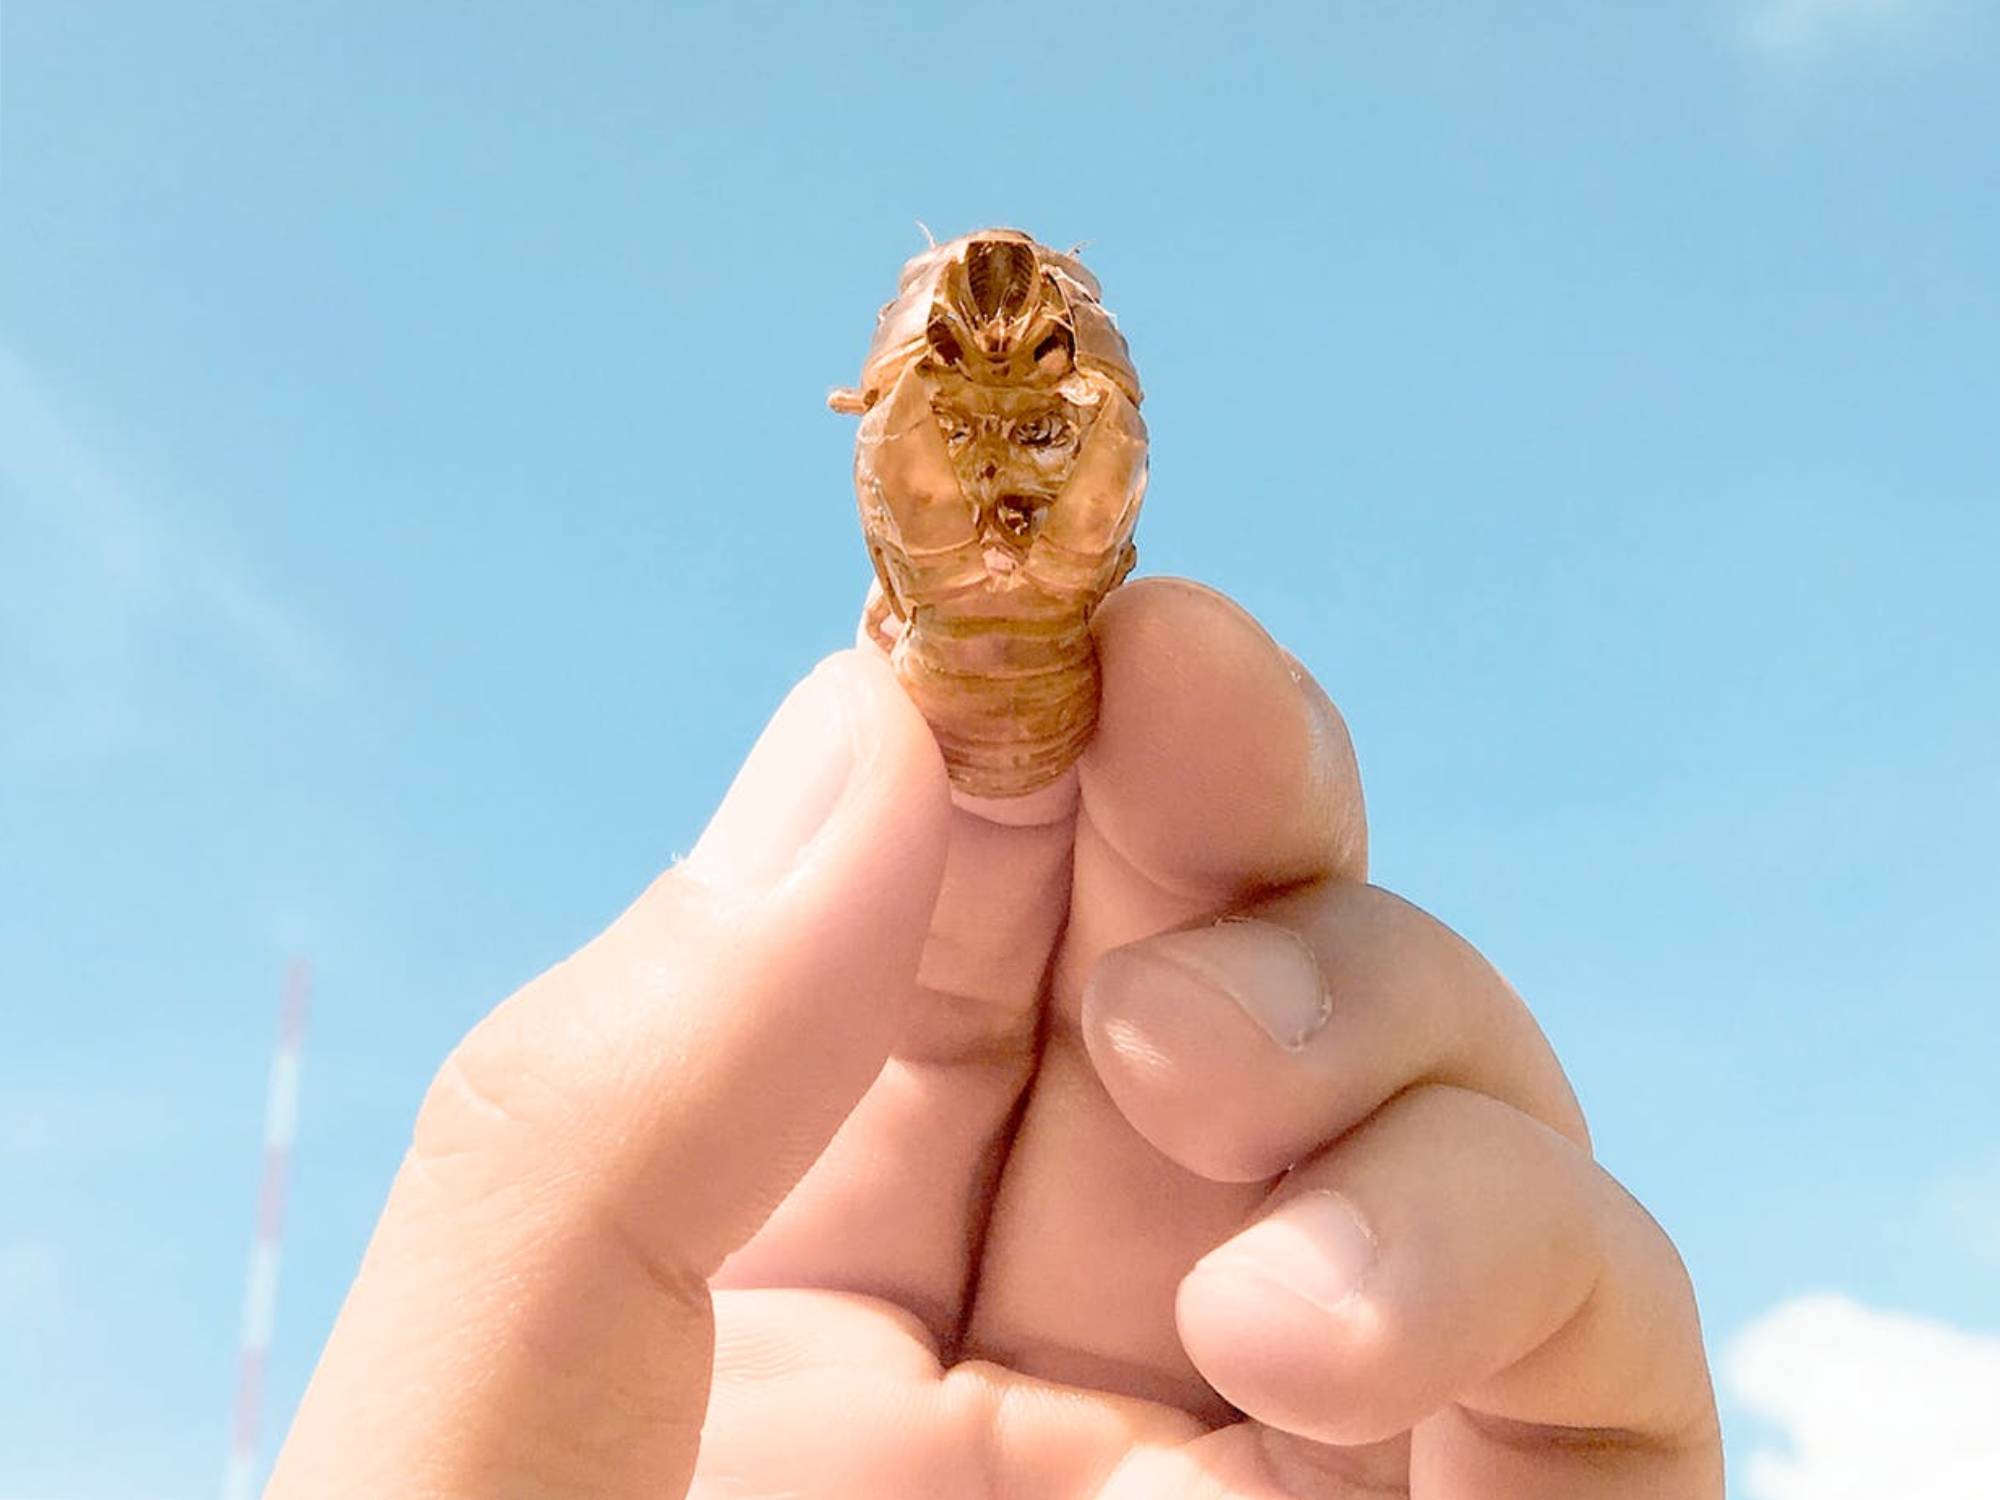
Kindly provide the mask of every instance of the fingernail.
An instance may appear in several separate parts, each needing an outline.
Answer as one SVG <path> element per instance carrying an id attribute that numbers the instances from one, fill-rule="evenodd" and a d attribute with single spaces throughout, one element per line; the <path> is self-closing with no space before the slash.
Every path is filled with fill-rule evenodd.
<path id="1" fill-rule="evenodd" d="M 836 656 L 823 663 L 788 695 L 751 751 L 714 816 L 680 868 L 708 885 L 749 893 L 765 892 L 783 880 L 830 817 L 870 750 L 851 661 Z"/>
<path id="2" fill-rule="evenodd" d="M 1311 1191 L 1292 1198 L 1273 1213 L 1201 1259 L 1192 1275 L 1213 1273 L 1248 1276 L 1271 1283 L 1320 1308 L 1333 1312 L 1358 1291 L 1376 1261 L 1376 1243 L 1356 1211 L 1344 1197 L 1331 1191 Z"/>
<path id="3" fill-rule="evenodd" d="M 1299 933 L 1273 923 L 1247 918 L 1230 918 L 1209 927 L 1165 934 L 1138 945 L 1138 950 L 1163 961 L 1236 1005 L 1283 1050 L 1298 1051 L 1321 1030 L 1331 1015 L 1331 1001 L 1316 957 Z"/>

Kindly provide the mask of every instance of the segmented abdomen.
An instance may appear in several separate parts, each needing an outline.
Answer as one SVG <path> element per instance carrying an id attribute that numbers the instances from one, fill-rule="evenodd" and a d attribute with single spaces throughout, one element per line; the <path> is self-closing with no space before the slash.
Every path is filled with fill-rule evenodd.
<path id="1" fill-rule="evenodd" d="M 1084 609 L 1075 605 L 1038 614 L 995 616 L 986 610 L 958 611 L 945 607 L 917 608 L 896 644 L 892 659 L 906 691 L 931 724 L 954 784 L 970 794 L 992 797 L 1019 796 L 1051 782 L 1077 758 L 1096 724 L 1099 682 L 1097 658 Z"/>

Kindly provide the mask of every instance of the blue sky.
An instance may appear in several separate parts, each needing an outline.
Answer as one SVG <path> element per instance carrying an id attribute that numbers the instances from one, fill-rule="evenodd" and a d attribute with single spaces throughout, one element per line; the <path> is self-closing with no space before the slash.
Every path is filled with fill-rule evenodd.
<path id="1" fill-rule="evenodd" d="M 1755 1500 L 1824 1500 L 1865 1467 L 1881 1390 L 1950 1379 L 1960 1400 L 1919 1403 L 1947 1451 L 1968 1380 L 2000 1381 L 2000 706 L 1993 661 L 2000 644 L 2000 19 L 1973 0 L 1688 0 L 1649 6 L 1087 4 L 1026 26 L 923 5 L 294 6 L 10 1 L 0 29 L 0 1500 L 181 1500 L 219 1480 L 268 1054 L 285 959 L 308 954 L 319 973 L 270 1401 L 281 1426 L 342 1295 L 429 1071 L 478 1013 L 605 922 L 692 834 L 785 685 L 848 637 L 867 574 L 846 479 L 852 423 L 824 412 L 919 236 L 1006 222 L 1087 250 L 1144 371 L 1155 451 L 1141 568 L 1203 577 L 1237 595 L 1322 677 L 1350 717 L 1369 790 L 1378 878 L 1442 915 L 1494 956 L 1543 1017 L 1591 1113 L 1603 1157 L 1670 1228 L 1692 1265 L 1724 1376 L 1739 1486 Z M 1965 1495 L 1903 1449 L 1899 1495 Z"/>

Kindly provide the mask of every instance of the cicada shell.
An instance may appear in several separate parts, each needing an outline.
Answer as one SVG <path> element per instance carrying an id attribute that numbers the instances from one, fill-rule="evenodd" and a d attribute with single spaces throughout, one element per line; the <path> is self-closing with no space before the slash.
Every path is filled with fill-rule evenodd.
<path id="1" fill-rule="evenodd" d="M 1098 282 L 1081 263 L 1014 230 L 991 228 L 933 247 L 904 266 L 897 296 L 882 309 L 858 388 L 833 392 L 833 409 L 861 416 L 854 471 L 861 523 L 878 580 L 863 618 L 937 737 L 954 785 L 979 796 L 1023 795 L 1056 779 L 1074 762 L 1096 725 L 1099 679 L 1089 617 L 1137 560 L 1132 538 L 1147 481 L 1147 433 L 1138 411 L 1142 392 L 1123 337 L 1101 302 Z"/>

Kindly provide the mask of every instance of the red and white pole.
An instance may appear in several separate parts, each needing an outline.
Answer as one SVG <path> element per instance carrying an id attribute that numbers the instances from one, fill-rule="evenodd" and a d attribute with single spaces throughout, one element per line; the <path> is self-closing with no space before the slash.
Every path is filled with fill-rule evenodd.
<path id="1" fill-rule="evenodd" d="M 269 1077 L 256 1232 L 245 1282 L 238 1383 L 222 1500 L 254 1500 L 259 1432 L 266 1365 L 273 1326 L 290 1155 L 297 1121 L 302 1038 L 310 999 L 311 975 L 306 961 L 294 960 L 287 975 L 278 1040 Z"/>

